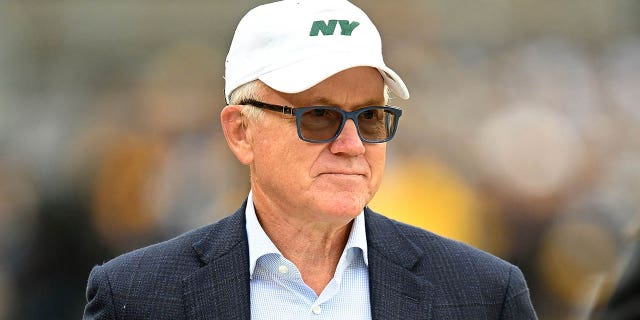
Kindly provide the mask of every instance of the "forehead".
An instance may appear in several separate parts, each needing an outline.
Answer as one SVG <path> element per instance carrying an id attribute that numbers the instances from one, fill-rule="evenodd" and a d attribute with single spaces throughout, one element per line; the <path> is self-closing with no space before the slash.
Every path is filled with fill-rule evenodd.
<path id="1" fill-rule="evenodd" d="M 377 69 L 369 67 L 356 67 L 337 73 L 314 86 L 302 92 L 290 94 L 287 93 L 275 92 L 280 98 L 284 99 L 290 104 L 296 106 L 321 105 L 338 106 L 347 109 L 351 109 L 364 106 L 375 105 L 382 105 L 385 103 L 384 84 L 382 77 Z"/>

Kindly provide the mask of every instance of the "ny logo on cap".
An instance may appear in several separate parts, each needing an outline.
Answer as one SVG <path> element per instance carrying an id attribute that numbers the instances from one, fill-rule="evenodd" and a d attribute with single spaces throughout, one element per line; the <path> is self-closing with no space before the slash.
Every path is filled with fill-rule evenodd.
<path id="1" fill-rule="evenodd" d="M 327 24 L 324 20 L 313 21 L 310 32 L 309 36 L 318 36 L 321 31 L 323 35 L 333 35 L 335 31 L 336 25 L 339 23 L 341 31 L 340 35 L 347 36 L 351 36 L 353 31 L 360 23 L 356 21 L 351 22 L 347 20 L 329 20 Z"/>

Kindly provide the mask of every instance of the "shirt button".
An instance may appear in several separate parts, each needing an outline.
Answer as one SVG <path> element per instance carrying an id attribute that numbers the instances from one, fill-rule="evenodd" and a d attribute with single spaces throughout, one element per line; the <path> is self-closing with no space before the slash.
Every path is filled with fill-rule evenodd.
<path id="1" fill-rule="evenodd" d="M 321 312 L 321 307 L 318 305 L 316 305 L 312 307 L 312 312 L 317 315 L 319 315 Z"/>
<path id="2" fill-rule="evenodd" d="M 280 265 L 278 269 L 279 272 L 283 274 L 284 274 L 288 272 L 288 267 L 284 265 Z"/>

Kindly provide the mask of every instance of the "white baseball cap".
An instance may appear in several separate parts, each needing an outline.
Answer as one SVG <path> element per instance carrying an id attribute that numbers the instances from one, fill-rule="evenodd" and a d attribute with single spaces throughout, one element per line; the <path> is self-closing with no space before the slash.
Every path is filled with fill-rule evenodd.
<path id="1" fill-rule="evenodd" d="M 368 66 L 377 68 L 388 86 L 399 98 L 409 99 L 408 89 L 399 76 L 383 62 L 381 39 L 377 29 L 365 13 L 360 9 L 346 0 L 285 0 L 259 6 L 248 12 L 239 23 L 235 32 L 225 64 L 225 96 L 228 104 L 231 92 L 243 84 L 259 79 L 274 90 L 286 93 L 298 93 L 310 88 L 338 72 L 357 66 Z"/>

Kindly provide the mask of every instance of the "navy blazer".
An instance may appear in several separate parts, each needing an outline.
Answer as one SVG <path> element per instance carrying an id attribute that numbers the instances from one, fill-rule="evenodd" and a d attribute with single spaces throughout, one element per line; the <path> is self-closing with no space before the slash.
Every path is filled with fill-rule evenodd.
<path id="1" fill-rule="evenodd" d="M 122 255 L 100 266 L 94 267 L 90 274 L 86 294 L 88 302 L 84 312 L 84 319 L 250 319 L 249 270 L 248 245 L 245 224 L 245 203 L 236 213 L 214 224 L 191 231 L 176 238 Z M 400 319 L 432 319 L 436 320 L 459 319 L 536 319 L 525 280 L 518 268 L 496 257 L 466 245 L 387 218 L 365 207 L 365 221 L 368 246 L 371 309 L 373 320 Z M 345 320 L 349 311 L 345 309 Z"/>

